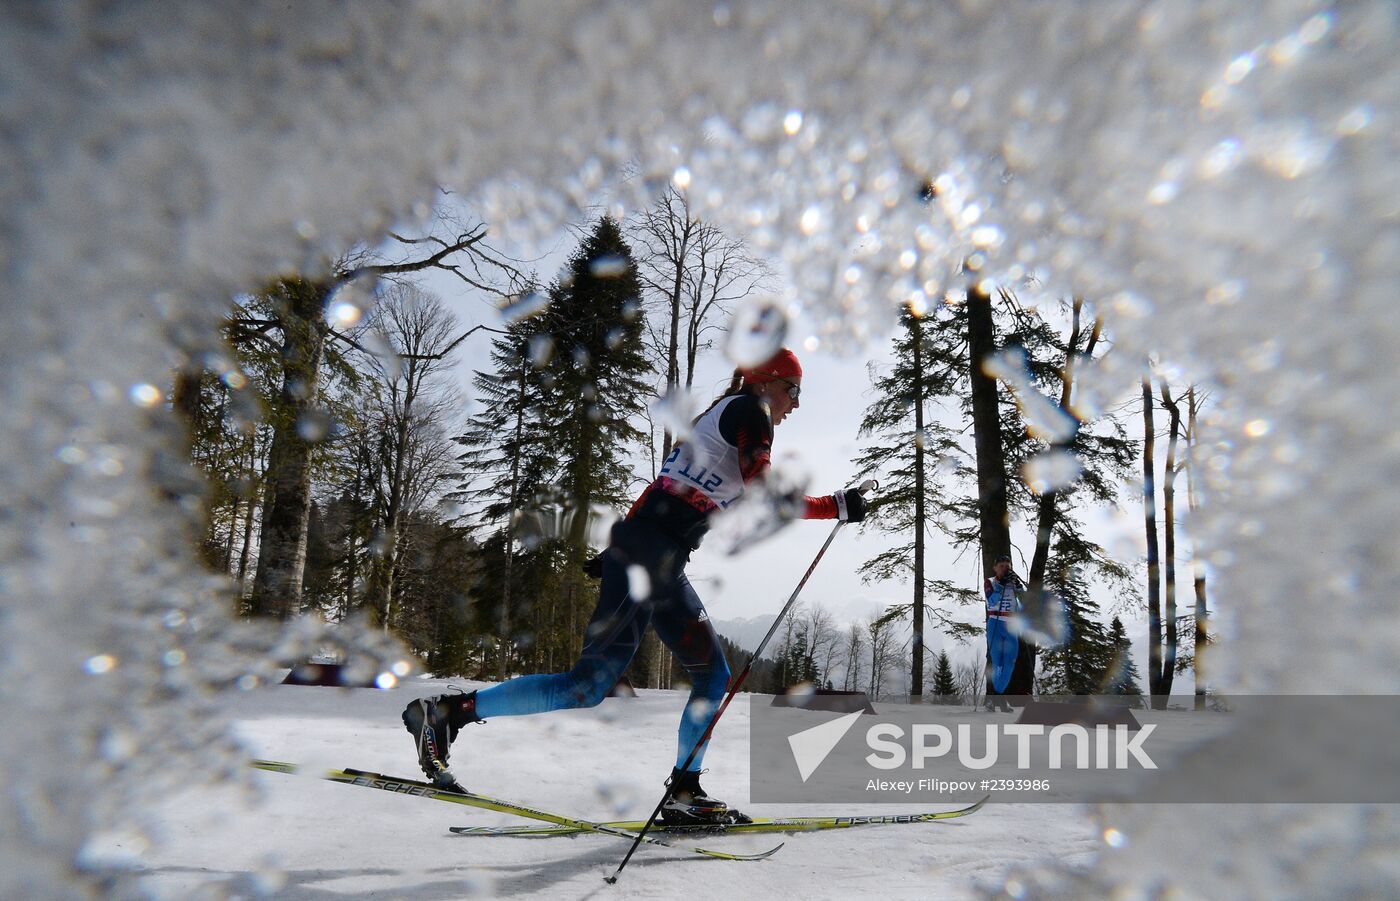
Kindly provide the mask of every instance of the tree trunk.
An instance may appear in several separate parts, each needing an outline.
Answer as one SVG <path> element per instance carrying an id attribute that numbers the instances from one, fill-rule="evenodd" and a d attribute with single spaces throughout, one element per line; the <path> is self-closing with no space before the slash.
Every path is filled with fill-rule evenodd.
<path id="1" fill-rule="evenodd" d="M 250 556 L 253 523 L 257 506 L 254 501 L 255 494 L 250 493 L 247 499 L 247 514 L 244 520 L 242 541 L 236 578 L 238 587 L 238 595 L 240 600 L 247 595 L 247 572 Z M 253 476 L 257 452 L 256 434 L 249 441 L 247 466 L 246 472 L 249 486 L 255 481 Z"/>
<path id="2" fill-rule="evenodd" d="M 409 425 L 414 395 L 413 377 L 411 373 L 406 380 L 405 396 L 402 410 L 397 411 L 388 488 L 382 534 L 372 557 L 367 601 L 370 608 L 382 617 L 381 626 L 388 630 L 393 622 L 395 569 L 398 547 L 398 536 L 404 492 L 404 469 L 408 448 Z"/>
<path id="3" fill-rule="evenodd" d="M 300 279 L 288 279 L 281 285 L 279 318 L 284 338 L 282 349 L 284 374 L 279 415 L 275 425 L 266 478 L 268 487 L 263 514 L 261 540 L 251 606 L 253 614 L 285 619 L 301 611 L 302 577 L 306 551 L 306 531 L 310 505 L 312 443 L 300 435 L 298 425 L 314 406 L 328 327 L 323 314 L 327 285 Z"/>
<path id="4" fill-rule="evenodd" d="M 221 562 L 221 570 L 225 573 L 230 573 L 232 566 L 233 550 L 238 529 L 240 514 L 244 501 L 236 495 L 232 498 L 228 532 L 228 539 L 224 549 L 223 558 Z M 252 515 L 251 503 L 249 502 L 246 518 L 250 520 Z"/>
<path id="5" fill-rule="evenodd" d="M 1172 399 L 1167 385 L 1164 380 L 1160 388 L 1163 405 L 1170 415 L 1168 454 L 1165 463 L 1163 492 L 1164 500 L 1164 573 L 1165 581 L 1164 610 L 1166 649 L 1161 683 L 1163 696 L 1170 696 L 1174 677 L 1178 642 L 1177 623 L 1175 549 L 1175 487 L 1177 451 L 1180 433 L 1181 419 L 1179 407 Z"/>
<path id="6" fill-rule="evenodd" d="M 200 391 L 204 367 L 192 361 L 188 367 L 176 371 L 173 384 L 171 397 L 173 410 L 185 424 L 190 438 L 198 433 L 201 425 L 201 402 Z"/>
<path id="7" fill-rule="evenodd" d="M 666 392 L 677 392 L 679 384 L 679 334 L 681 282 L 684 270 L 685 243 L 683 238 L 680 252 L 681 256 L 677 261 L 673 288 L 669 300 L 670 314 L 667 361 Z M 674 436 L 667 427 L 663 432 L 662 460 L 668 458 L 674 445 Z"/>
<path id="8" fill-rule="evenodd" d="M 1206 688 L 1204 660 L 1209 642 L 1208 633 L 1208 615 L 1205 571 L 1201 558 L 1199 541 L 1192 541 L 1193 585 L 1195 597 L 1195 637 L 1193 658 L 1195 689 L 1195 706 L 1198 711 L 1205 708 Z M 1189 455 L 1187 469 L 1188 508 L 1193 513 L 1199 508 L 1194 486 L 1194 454 L 1189 452 L 1194 449 L 1197 433 L 1197 420 L 1198 402 L 1194 386 L 1188 389 L 1188 415 L 1187 434 Z"/>
<path id="9" fill-rule="evenodd" d="M 1027 579 L 1026 597 L 1023 603 L 1026 618 L 1040 630 L 1045 632 L 1046 608 L 1044 583 L 1054 532 L 1058 522 L 1058 501 L 1061 493 L 1054 487 L 1041 493 L 1038 501 L 1036 543 Z M 1072 302 L 1072 317 L 1070 337 L 1067 345 L 1065 363 L 1061 373 L 1060 408 L 1075 419 L 1075 433 L 1061 441 L 1053 442 L 1048 449 L 1050 453 L 1069 453 L 1078 434 L 1079 419 L 1070 411 L 1074 384 L 1074 361 L 1077 354 L 1081 331 L 1082 298 L 1075 297 Z M 1092 355 L 1102 331 L 1102 318 L 1096 318 L 1086 345 L 1085 356 Z M 1030 672 L 1034 673 L 1038 647 L 1028 642 L 1027 653 Z"/>
<path id="10" fill-rule="evenodd" d="M 1154 407 L 1150 377 L 1144 377 L 1142 381 L 1143 414 L 1144 422 L 1143 475 L 1142 491 L 1147 552 L 1149 652 L 1148 674 L 1149 689 L 1154 709 L 1165 708 L 1165 698 L 1162 698 L 1162 636 L 1160 570 L 1155 505 L 1155 473 L 1154 450 L 1155 444 Z"/>
<path id="11" fill-rule="evenodd" d="M 172 407 L 178 418 L 184 423 L 186 430 L 185 450 L 196 470 L 200 468 L 200 461 L 194 458 L 195 441 L 205 428 L 205 415 L 201 389 L 204 369 L 197 361 L 190 361 L 186 367 L 175 372 L 171 395 Z M 207 490 L 200 500 L 195 546 L 196 554 L 208 569 L 218 569 L 220 563 L 212 539 L 213 519 Z M 219 474 L 210 461 L 204 461 L 204 478 L 199 482 L 202 486 L 208 478 L 217 478 Z M 170 494 L 169 500 L 179 501 L 178 495 Z"/>
<path id="12" fill-rule="evenodd" d="M 990 297 L 974 285 L 969 287 L 967 296 L 971 402 L 978 484 L 982 573 L 990 575 L 996 557 L 1011 551 L 1005 458 L 1000 426 L 997 382 L 985 371 L 986 362 L 997 350 Z M 1017 672 L 1007 688 L 1007 694 L 1030 694 L 1030 677 Z M 988 692 L 992 694 L 990 649 L 987 659 Z"/>
<path id="13" fill-rule="evenodd" d="M 671 230 L 668 249 L 675 255 L 669 261 L 673 266 L 673 279 L 668 298 L 669 310 L 669 333 L 668 338 L 666 388 L 668 392 L 677 391 L 680 382 L 679 361 L 679 337 L 682 291 L 686 270 L 693 224 L 689 214 L 688 200 L 682 199 L 680 214 L 681 222 L 677 224 L 675 210 L 667 203 L 667 227 Z M 663 429 L 662 460 L 668 458 L 674 445 L 674 436 L 669 429 Z"/>
<path id="14" fill-rule="evenodd" d="M 514 529 L 519 478 L 520 459 L 526 391 L 525 349 L 522 344 L 518 365 L 515 438 L 506 527 L 505 568 L 501 607 L 499 633 L 500 643 L 497 665 L 497 681 L 505 681 L 508 672 L 511 625 L 511 614 L 510 610 L 514 561 Z"/>
<path id="15" fill-rule="evenodd" d="M 926 487 L 924 433 L 923 359 L 922 350 L 923 329 L 922 320 L 909 312 L 909 325 L 913 338 L 915 436 L 914 447 L 915 455 L 914 568 L 913 627 L 911 677 L 910 694 L 916 698 L 922 698 L 924 677 L 923 660 L 924 653 L 925 585 L 924 561 L 925 551 L 925 493 Z"/>

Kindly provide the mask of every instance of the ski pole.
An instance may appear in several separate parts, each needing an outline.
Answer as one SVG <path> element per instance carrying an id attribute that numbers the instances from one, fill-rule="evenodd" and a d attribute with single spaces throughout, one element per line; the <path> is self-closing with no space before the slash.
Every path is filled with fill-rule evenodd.
<path id="1" fill-rule="evenodd" d="M 706 728 L 679 769 L 686 772 L 700 750 L 710 738 L 717 723 L 748 676 L 754 664 L 782 623 L 820 561 L 846 521 L 838 521 L 752 656 L 741 672 L 733 681 L 725 697 L 712 716 Z M 618 878 L 671 796 L 673 788 L 668 784 L 660 801 L 637 834 L 627 853 L 613 874 L 604 880 L 610 884 L 616 884 Z M 858 489 L 863 496 L 879 486 L 874 480 L 866 480 Z"/>

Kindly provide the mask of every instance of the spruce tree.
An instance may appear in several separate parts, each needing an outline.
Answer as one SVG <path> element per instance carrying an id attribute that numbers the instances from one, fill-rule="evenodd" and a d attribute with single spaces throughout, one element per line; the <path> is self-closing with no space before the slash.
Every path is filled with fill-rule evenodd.
<path id="1" fill-rule="evenodd" d="M 477 371 L 472 382 L 481 406 L 456 441 L 464 449 L 458 459 L 465 479 L 451 498 L 465 504 L 475 515 L 477 529 L 489 528 L 495 531 L 479 538 L 485 558 L 473 618 L 483 633 L 496 637 L 495 674 L 503 680 L 511 670 L 510 649 L 518 644 L 529 654 L 541 630 L 528 601 L 541 595 L 524 589 L 523 582 L 541 590 L 552 574 L 537 570 L 553 559 L 548 553 L 532 555 L 527 562 L 517 559 L 524 543 L 526 555 L 551 536 L 519 533 L 520 512 L 554 476 L 555 460 L 550 448 L 550 423 L 545 411 L 546 390 L 542 351 L 551 341 L 539 319 L 526 319 L 512 323 L 491 345 L 491 370 Z"/>
<path id="2" fill-rule="evenodd" d="M 649 393 L 653 371 L 642 346 L 641 287 L 633 254 L 613 218 L 603 216 L 570 260 L 562 277 L 550 288 L 550 307 L 541 319 L 553 343 L 553 353 L 546 367 L 545 411 L 550 420 L 551 444 L 557 468 L 555 482 L 571 512 L 564 537 L 564 611 L 577 626 L 573 650 L 581 648 L 581 625 L 596 601 L 596 583 L 584 579 L 581 568 L 594 551 L 589 543 L 588 522 L 595 505 L 617 509 L 626 505 L 635 493 L 628 458 L 646 438 L 633 423 Z"/>
<path id="3" fill-rule="evenodd" d="M 918 610 L 951 634 L 971 635 L 981 630 L 958 623 L 948 615 L 947 604 L 931 606 L 924 602 L 929 593 L 939 600 L 975 603 L 977 592 L 946 580 L 928 579 L 924 568 L 925 539 L 932 526 L 959 520 L 962 511 L 949 503 L 945 487 L 951 468 L 965 465 L 958 433 L 940 421 L 925 417 L 926 405 L 950 398 L 957 392 L 959 377 L 949 364 L 949 349 L 939 342 L 938 324 L 906 308 L 892 344 L 893 365 L 884 373 L 871 372 L 874 398 L 861 421 L 857 437 L 874 439 L 854 461 L 860 477 L 876 476 L 882 488 L 869 499 L 866 527 L 904 537 L 904 541 L 868 560 L 859 570 L 867 581 L 909 580 L 914 583 L 911 603 L 900 605 L 906 615 L 915 614 L 917 636 L 923 632 Z"/>
<path id="4" fill-rule="evenodd" d="M 906 541 L 868 561 L 861 571 L 869 580 L 910 579 L 918 570 L 918 539 L 924 526 L 939 529 L 956 550 L 980 550 L 989 572 L 991 554 L 1009 552 L 991 545 L 1003 539 L 987 535 L 985 484 L 997 478 L 979 470 L 969 440 L 973 419 L 969 302 L 952 295 L 920 319 L 906 313 L 892 345 L 893 364 L 887 372 L 872 374 L 873 400 L 861 425 L 861 436 L 876 439 L 855 461 L 859 478 L 876 477 L 882 486 L 867 520 L 869 527 L 906 536 Z M 1006 476 L 1002 481 L 1009 521 L 1050 524 L 1048 539 L 1064 546 L 1065 561 L 1087 568 L 1087 576 L 1125 586 L 1127 572 L 1082 534 L 1079 509 L 1085 504 L 1114 501 L 1117 482 L 1132 461 L 1133 446 L 1117 423 L 1079 423 L 1070 442 L 1061 446 L 1084 463 L 1075 491 L 1057 491 L 1051 499 L 1056 516 L 1043 519 L 1042 498 L 1019 474 L 1030 460 L 1052 446 L 1030 427 L 1014 391 L 996 391 L 1000 443 Z M 1058 395 L 1074 352 L 1037 311 L 1023 307 L 1014 293 L 1000 290 L 994 299 L 979 295 L 980 307 L 989 307 L 997 358 L 1020 371 L 1019 385 L 1044 395 Z M 933 599 L 928 615 L 953 636 L 980 635 L 983 627 L 953 624 L 952 607 L 982 604 L 981 586 L 928 577 L 924 584 Z M 915 426 L 920 396 L 930 406 L 923 429 Z M 1014 681 L 1010 691 L 1030 691 L 1027 671 L 1024 685 Z M 1033 613 L 1036 599 L 1026 592 L 1027 612 Z M 1057 587 L 1047 577 L 1045 589 Z"/>
<path id="5" fill-rule="evenodd" d="M 556 481 L 576 512 L 585 514 L 593 503 L 618 507 L 630 501 L 633 494 L 628 456 L 646 437 L 633 423 L 649 390 L 652 369 L 642 347 L 641 287 L 633 255 L 614 220 L 604 216 L 571 259 L 563 277 L 550 290 L 551 303 L 541 322 L 553 341 L 553 354 L 546 368 L 549 381 L 545 408 L 550 417 L 558 471 Z M 568 539 L 570 551 L 581 559 L 588 554 L 585 516 L 575 515 Z"/>
<path id="6" fill-rule="evenodd" d="M 1115 616 L 1110 627 L 1109 638 L 1114 648 L 1114 658 L 1105 679 L 1104 693 L 1111 695 L 1141 696 L 1140 678 L 1132 658 L 1131 645 L 1121 620 Z"/>
<path id="7" fill-rule="evenodd" d="M 1115 647 L 1109 634 L 1097 619 L 1099 608 L 1091 597 L 1083 563 L 1072 544 L 1058 542 L 1047 566 L 1045 581 L 1047 592 L 1060 609 L 1059 643 L 1051 647 L 1042 647 L 1039 656 L 1042 666 L 1041 693 L 1060 695 L 1091 695 L 1100 693 L 1114 659 Z"/>
<path id="8" fill-rule="evenodd" d="M 941 702 L 950 703 L 959 695 L 954 674 L 950 659 L 945 650 L 940 652 L 935 665 L 933 684 L 933 693 Z"/>

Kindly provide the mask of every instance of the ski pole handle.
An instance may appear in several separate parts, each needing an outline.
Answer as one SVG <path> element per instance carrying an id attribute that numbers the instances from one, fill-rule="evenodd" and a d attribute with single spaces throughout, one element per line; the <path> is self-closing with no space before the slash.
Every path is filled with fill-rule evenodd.
<path id="1" fill-rule="evenodd" d="M 879 483 L 873 479 L 867 479 L 861 483 L 858 489 L 862 496 L 868 495 L 879 488 Z"/>

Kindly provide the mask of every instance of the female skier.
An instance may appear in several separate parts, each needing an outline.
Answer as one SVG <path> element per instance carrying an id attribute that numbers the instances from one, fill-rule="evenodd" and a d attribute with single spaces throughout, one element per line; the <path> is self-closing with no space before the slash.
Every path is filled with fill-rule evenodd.
<path id="1" fill-rule="evenodd" d="M 728 390 L 695 420 L 690 438 L 678 444 L 626 516 L 612 528 L 609 547 L 602 553 L 600 599 L 587 627 L 580 659 L 567 673 L 522 676 L 479 691 L 446 694 L 410 702 L 402 717 L 416 743 L 420 765 L 431 780 L 445 788 L 461 790 L 447 764 L 450 742 L 465 725 L 490 718 L 596 706 L 608 695 L 639 647 L 649 622 L 684 666 L 692 682 L 691 696 L 680 721 L 677 763 L 670 776 L 671 796 L 662 813 L 667 826 L 746 821 L 746 817 L 705 793 L 698 782 L 705 748 L 701 747 L 686 770 L 681 770 L 727 688 L 729 672 L 717 635 L 683 569 L 708 528 L 708 516 L 738 500 L 747 484 L 763 479 L 769 467 L 773 428 L 799 407 L 802 370 L 794 353 L 784 348 L 762 366 L 736 370 Z M 866 506 L 857 488 L 827 496 L 803 498 L 802 518 L 860 522 Z M 649 577 L 649 593 L 635 597 L 629 590 L 629 567 L 642 566 Z"/>

